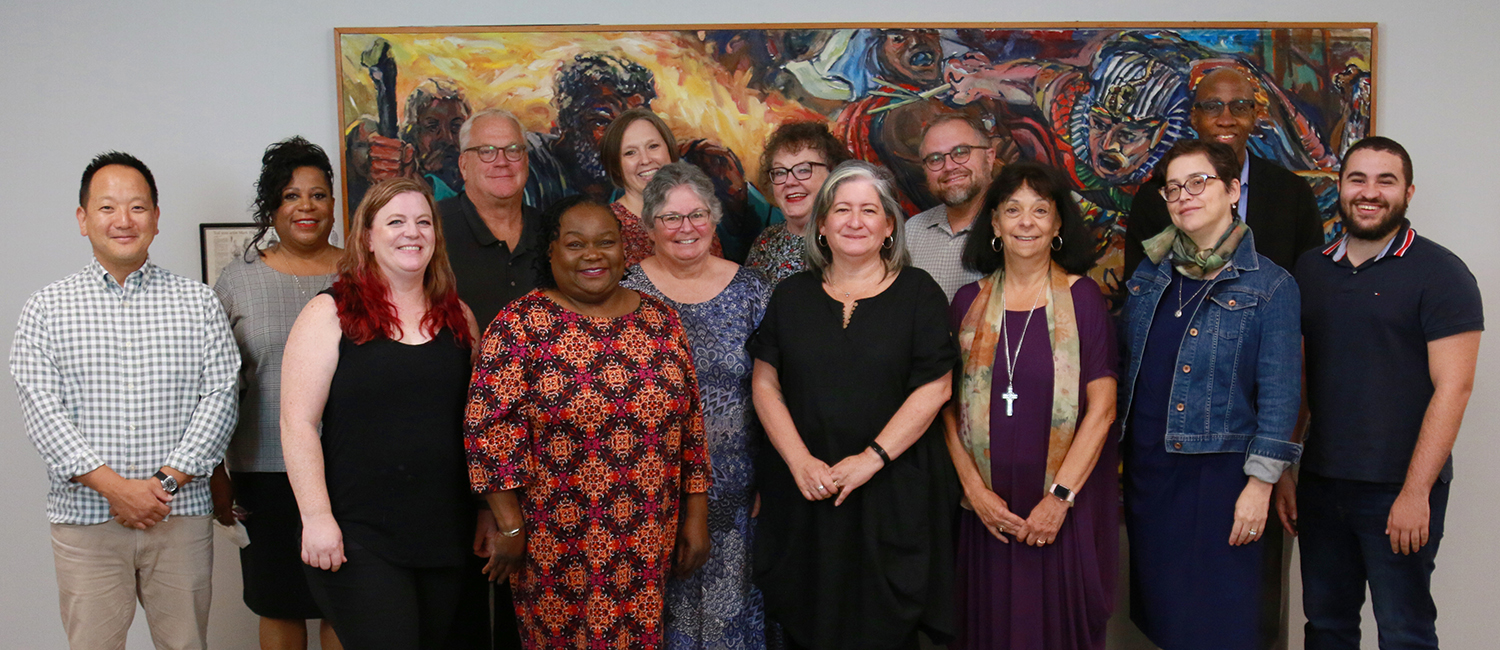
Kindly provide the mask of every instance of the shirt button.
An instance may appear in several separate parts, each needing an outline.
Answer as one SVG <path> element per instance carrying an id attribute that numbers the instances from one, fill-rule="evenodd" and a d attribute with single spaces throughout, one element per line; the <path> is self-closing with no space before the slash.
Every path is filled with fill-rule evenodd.
<path id="1" fill-rule="evenodd" d="M 1184 365 L 1182 368 L 1183 373 L 1189 373 L 1192 366 L 1188 365 Z"/>
<path id="2" fill-rule="evenodd" d="M 1189 331 L 1189 335 L 1192 336 L 1196 337 L 1198 334 L 1198 330 L 1195 328 L 1190 328 Z"/>
<path id="3" fill-rule="evenodd" d="M 1181 449 L 1183 444 L 1179 443 L 1174 443 L 1173 447 L 1175 448 L 1173 449 Z"/>
<path id="4" fill-rule="evenodd" d="M 1180 412 L 1184 411 L 1185 409 L 1185 404 L 1181 403 L 1180 403 L 1176 405 L 1176 410 Z"/>
<path id="5" fill-rule="evenodd" d="M 133 432 L 137 430 L 137 428 L 135 425 L 131 425 L 127 428 L 129 428 L 129 430 Z"/>
<path id="6" fill-rule="evenodd" d="M 128 469 L 133 471 L 137 469 L 135 464 L 130 464 L 129 466 L 128 464 Z"/>
<path id="7" fill-rule="evenodd" d="M 127 385 L 127 390 L 135 390 L 135 385 L 132 383 L 128 384 Z"/>

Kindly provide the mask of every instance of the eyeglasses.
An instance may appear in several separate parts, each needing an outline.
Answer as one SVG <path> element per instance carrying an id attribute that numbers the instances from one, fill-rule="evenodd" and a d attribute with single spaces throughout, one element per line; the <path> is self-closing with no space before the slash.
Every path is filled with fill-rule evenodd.
<path id="1" fill-rule="evenodd" d="M 675 230 L 681 227 L 684 220 L 686 220 L 695 226 L 700 226 L 709 222 L 712 216 L 709 210 L 700 208 L 686 215 L 674 213 L 666 213 L 658 215 L 655 220 L 670 229 Z"/>
<path id="2" fill-rule="evenodd" d="M 525 157 L 527 149 L 523 144 L 512 144 L 502 147 L 486 145 L 471 147 L 464 150 L 465 153 L 470 152 L 476 153 L 480 160 L 485 163 L 496 162 L 499 152 L 503 151 L 506 159 L 511 162 L 519 162 Z"/>
<path id="3" fill-rule="evenodd" d="M 1169 183 L 1159 190 L 1160 195 L 1168 202 L 1173 202 L 1179 199 L 1184 190 L 1190 195 L 1195 196 L 1200 195 L 1204 190 L 1209 180 L 1221 178 L 1217 176 L 1202 173 L 1189 176 L 1187 180 L 1181 183 Z"/>
<path id="4" fill-rule="evenodd" d="M 1192 105 L 1194 109 L 1206 115 L 1213 116 L 1220 115 L 1226 106 L 1234 117 L 1247 117 L 1253 115 L 1257 103 L 1251 99 L 1238 99 L 1227 102 L 1215 100 L 1196 102 Z"/>
<path id="5" fill-rule="evenodd" d="M 807 180 L 811 178 L 814 166 L 827 168 L 827 164 L 811 161 L 805 161 L 789 168 L 781 167 L 772 168 L 769 172 L 769 177 L 772 184 L 779 185 L 784 184 L 788 179 L 788 175 L 790 175 L 798 180 Z"/>
<path id="6" fill-rule="evenodd" d="M 944 166 L 944 157 L 951 158 L 955 164 L 962 164 L 968 161 L 974 150 L 990 149 L 990 146 L 960 145 L 945 153 L 934 153 L 927 155 L 922 158 L 923 163 L 928 170 L 935 171 L 941 170 Z"/>

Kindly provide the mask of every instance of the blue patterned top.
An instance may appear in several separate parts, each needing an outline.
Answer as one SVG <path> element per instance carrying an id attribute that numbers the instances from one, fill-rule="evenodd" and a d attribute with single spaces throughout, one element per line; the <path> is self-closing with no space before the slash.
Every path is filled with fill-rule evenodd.
<path id="1" fill-rule="evenodd" d="M 711 550 L 706 564 L 687 579 L 673 579 L 668 585 L 665 617 L 667 648 L 674 650 L 709 648 L 732 650 L 765 648 L 764 615 L 760 592 L 752 584 L 752 522 L 749 513 L 754 496 L 753 446 L 760 435 L 753 410 L 750 381 L 753 364 L 744 344 L 762 320 L 773 286 L 759 271 L 742 266 L 725 289 L 709 301 L 691 304 L 678 303 L 663 295 L 638 265 L 633 265 L 621 285 L 658 298 L 677 311 L 692 346 L 714 479 L 708 495 Z"/>

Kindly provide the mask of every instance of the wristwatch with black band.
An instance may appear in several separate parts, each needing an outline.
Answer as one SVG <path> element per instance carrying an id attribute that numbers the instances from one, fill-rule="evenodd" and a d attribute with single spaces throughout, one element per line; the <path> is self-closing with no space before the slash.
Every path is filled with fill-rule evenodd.
<path id="1" fill-rule="evenodd" d="M 180 487 L 178 481 L 172 476 L 162 471 L 158 471 L 153 476 L 160 482 L 162 489 L 170 495 L 175 495 Z"/>

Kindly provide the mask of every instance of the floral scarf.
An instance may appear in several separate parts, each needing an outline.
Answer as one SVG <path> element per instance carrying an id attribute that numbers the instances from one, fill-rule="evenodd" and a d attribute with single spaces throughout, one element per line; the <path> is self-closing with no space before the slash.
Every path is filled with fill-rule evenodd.
<path id="1" fill-rule="evenodd" d="M 993 489 L 990 464 L 991 415 L 990 406 L 997 345 L 1001 344 L 999 328 L 1005 315 L 1003 288 L 1004 270 L 998 271 L 979 281 L 979 292 L 965 315 L 959 331 L 959 343 L 962 353 L 963 373 L 960 379 L 959 408 L 959 438 L 975 461 L 987 487 Z M 1043 490 L 1049 489 L 1072 444 L 1079 413 L 1079 381 L 1081 370 L 1080 343 L 1071 291 L 1066 272 L 1054 262 L 1050 270 L 1050 299 L 1045 308 L 1048 331 L 1051 342 L 1054 374 L 1051 423 Z M 1037 399 L 1034 391 L 1024 391 L 1029 399 Z"/>
<path id="2" fill-rule="evenodd" d="M 1143 242 L 1145 254 L 1152 264 L 1159 264 L 1165 255 L 1170 253 L 1173 266 L 1182 275 L 1195 280 L 1201 280 L 1228 263 L 1249 228 L 1243 221 L 1236 218 L 1213 249 L 1199 249 L 1194 241 L 1184 232 L 1171 224 L 1159 234 Z"/>

